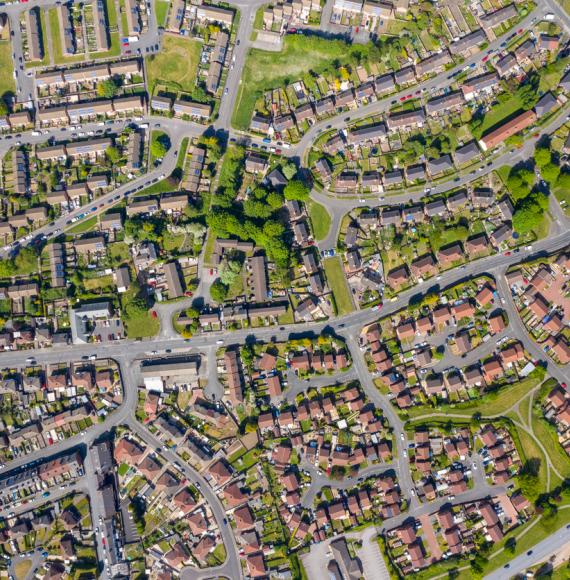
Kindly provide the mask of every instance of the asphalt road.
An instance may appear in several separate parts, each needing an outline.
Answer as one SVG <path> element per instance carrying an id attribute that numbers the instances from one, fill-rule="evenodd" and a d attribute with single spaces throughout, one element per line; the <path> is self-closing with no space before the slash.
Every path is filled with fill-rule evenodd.
<path id="1" fill-rule="evenodd" d="M 503 580 L 514 577 L 518 574 L 524 574 L 527 569 L 547 560 L 558 551 L 566 547 L 570 544 L 570 524 L 555 532 L 537 544 L 529 551 L 513 559 L 505 566 L 485 576 L 483 580 Z"/>
<path id="2" fill-rule="evenodd" d="M 189 344 L 176 336 L 170 327 L 155 339 L 140 342 L 129 340 L 122 341 L 119 348 L 113 344 L 75 346 L 71 349 L 60 349 L 8 352 L 2 354 L 2 365 L 25 366 L 26 357 L 34 356 L 39 364 L 76 361 L 84 354 L 96 354 L 99 358 L 114 357 L 120 365 L 125 391 L 125 402 L 101 424 L 94 425 L 85 435 L 59 442 L 48 450 L 42 450 L 11 462 L 6 470 L 46 456 L 50 451 L 59 452 L 83 443 L 88 446 L 98 437 L 114 425 L 126 424 L 154 449 L 163 444 L 133 417 L 137 402 L 138 360 L 147 356 L 150 350 L 167 350 L 185 352 L 192 348 L 208 355 L 208 373 L 215 372 L 216 343 L 222 337 L 228 343 L 242 343 L 249 340 L 280 341 L 288 339 L 291 334 L 316 333 L 328 328 L 346 337 L 353 359 L 353 367 L 346 376 L 358 377 L 369 399 L 381 409 L 395 433 L 396 449 L 394 462 L 390 465 L 378 465 L 369 471 L 395 469 L 403 495 L 410 501 L 410 511 L 383 524 L 386 529 L 398 526 L 407 518 L 433 512 L 448 501 L 444 498 L 430 504 L 421 504 L 414 494 L 406 450 L 407 440 L 401 437 L 404 426 L 387 397 L 383 396 L 375 387 L 357 342 L 361 327 L 379 318 L 378 312 L 365 310 L 323 323 L 289 325 L 282 331 L 275 327 L 226 333 L 212 333 L 194 337 Z M 394 301 L 383 306 L 382 317 L 395 312 L 407 304 L 410 298 L 421 293 L 437 290 L 485 272 L 496 276 L 500 293 L 507 298 L 505 306 L 515 335 L 523 341 L 528 351 L 539 360 L 547 360 L 543 352 L 530 340 L 515 310 L 503 277 L 506 268 L 526 258 L 558 250 L 570 244 L 570 232 L 556 205 L 553 229 L 549 238 L 534 244 L 532 252 L 524 251 L 508 256 L 501 254 L 475 261 L 455 270 L 443 273 L 440 281 L 427 281 L 402 294 Z M 167 450 L 162 453 L 168 461 L 181 463 L 187 479 L 199 483 L 201 492 L 210 506 L 220 530 L 228 555 L 225 563 L 218 568 L 202 571 L 186 568 L 181 575 L 185 578 L 201 579 L 213 576 L 241 578 L 241 568 L 234 536 L 230 527 L 224 524 L 225 511 L 220 501 L 204 479 L 173 452 Z M 255 11 L 263 1 L 232 1 L 242 11 L 238 34 L 240 42 L 234 49 L 232 57 L 233 63 L 214 128 L 225 131 L 230 136 L 244 137 L 230 129 L 231 114 L 240 90 L 240 80 L 250 40 Z M 170 135 L 172 147 L 159 168 L 98 199 L 96 214 L 107 209 L 117 202 L 114 198 L 169 174 L 174 168 L 181 140 L 186 136 L 200 136 L 204 131 L 203 125 L 147 116 L 140 122 L 159 123 Z M 351 121 L 388 110 L 391 100 L 408 93 L 423 89 L 441 88 L 447 85 L 447 76 L 456 70 L 480 61 L 482 52 L 468 59 L 458 67 L 402 92 L 353 111 L 316 123 L 298 144 L 284 151 L 285 155 L 303 157 L 314 139 L 326 124 L 341 129 L 346 123 L 346 116 Z M 338 220 L 358 202 L 353 199 L 343 201 L 313 192 L 314 198 L 326 204 L 333 215 L 334 227 L 331 235 L 336 235 Z M 553 0 L 546 0 L 519 25 L 523 27 L 548 12 L 554 12 L 567 28 L 569 18 Z M 482 477 L 477 477 L 474 489 L 456 497 L 455 503 L 480 499 L 488 495 L 491 489 Z M 37 137 L 27 133 L 18 139 L 23 143 L 41 143 L 53 136 L 59 139 L 68 138 L 70 132 L 57 129 Z M 77 487 L 87 490 L 92 497 L 97 497 L 96 478 L 89 459 L 86 463 L 87 477 Z M 63 228 L 69 219 L 84 212 L 83 207 L 34 233 L 46 235 Z M 153 16 L 149 32 L 139 40 L 141 48 L 160 42 L 160 35 Z M 434 194 L 472 181 L 473 175 L 461 175 L 458 182 L 440 184 L 431 189 Z M 477 173 L 477 177 L 505 163 L 512 163 L 515 158 L 511 153 L 498 156 L 489 168 Z M 568 371 L 549 363 L 548 371 L 560 381 L 568 381 Z M 2 8 L 14 20 L 28 6 L 24 4 L 15 4 Z M 307 495 L 314 494 L 325 483 L 317 472 Z M 534 144 L 531 140 L 516 155 L 520 159 L 531 156 Z M 564 121 L 566 111 L 542 131 L 551 132 Z M 400 196 L 387 196 L 390 204 L 409 200 L 410 194 Z M 211 393 L 221 397 L 222 387 L 217 380 L 212 382 Z M 2 139 L 0 143 L 0 154 L 6 151 L 14 142 Z M 36 0 L 35 6 L 53 6 L 56 0 Z M 81 131 L 97 130 L 95 124 L 84 124 Z M 25 93 L 29 82 L 23 78 L 19 85 Z M 98 542 L 99 561 L 104 561 L 105 554 Z M 490 44 L 488 48 L 498 48 L 504 37 Z M 303 385 L 292 384 L 292 389 L 302 393 Z M 98 522 L 99 507 L 94 505 L 94 519 Z M 120 122 L 110 126 L 120 130 L 125 122 Z M 505 490 L 499 486 L 493 486 L 494 494 Z M 260 143 L 261 138 L 244 139 Z M 565 535 L 559 540 L 566 543 L 569 538 Z M 349 480 L 338 485 L 351 485 Z"/>

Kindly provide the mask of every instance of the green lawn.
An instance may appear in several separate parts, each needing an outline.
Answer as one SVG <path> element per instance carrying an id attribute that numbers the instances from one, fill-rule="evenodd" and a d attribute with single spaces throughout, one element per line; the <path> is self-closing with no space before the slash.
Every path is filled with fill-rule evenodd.
<path id="1" fill-rule="evenodd" d="M 548 492 L 547 486 L 548 468 L 544 454 L 530 435 L 521 429 L 516 428 L 516 431 L 521 445 L 517 447 L 522 460 L 525 462 L 534 459 L 538 459 L 540 463 L 538 471 L 538 485 L 541 493 Z"/>
<path id="2" fill-rule="evenodd" d="M 128 24 L 125 7 L 125 3 L 124 0 L 119 0 L 119 4 L 121 20 L 121 24 L 122 34 L 123 36 L 127 36 L 129 35 Z"/>
<path id="3" fill-rule="evenodd" d="M 83 233 L 93 229 L 97 223 L 97 216 L 93 216 L 83 220 L 76 224 L 68 230 L 67 229 L 68 233 Z"/>
<path id="4" fill-rule="evenodd" d="M 453 405 L 447 405 L 443 404 L 438 406 L 436 411 L 425 407 L 413 407 L 408 410 L 410 418 L 428 415 L 434 412 L 471 415 L 478 412 L 485 416 L 498 415 L 504 413 L 529 391 L 537 385 L 539 381 L 533 377 L 529 377 L 513 385 L 504 387 L 497 391 L 488 394 L 478 399 Z"/>
<path id="5" fill-rule="evenodd" d="M 136 287 L 132 286 L 128 291 L 121 295 L 122 317 L 125 327 L 127 336 L 132 339 L 137 338 L 151 337 L 157 335 L 160 329 L 160 323 L 158 319 L 151 316 L 150 310 L 146 310 L 134 316 L 128 316 L 126 305 L 131 304 L 137 291 Z"/>
<path id="6" fill-rule="evenodd" d="M 319 241 L 325 239 L 329 232 L 331 224 L 331 217 L 326 208 L 322 205 L 313 201 L 308 201 L 308 210 L 312 225 L 314 235 L 316 240 Z"/>
<path id="7" fill-rule="evenodd" d="M 48 17 L 50 33 L 52 39 L 53 61 L 54 64 L 61 64 L 65 63 L 67 64 L 81 62 L 85 60 L 85 54 L 82 53 L 77 55 L 67 57 L 63 55 L 57 8 L 53 7 L 48 10 Z"/>
<path id="8" fill-rule="evenodd" d="M 153 94 L 157 85 L 165 86 L 169 90 L 191 92 L 195 86 L 197 71 L 202 44 L 195 40 L 191 40 L 182 36 L 178 37 L 169 35 L 164 35 L 162 49 L 158 54 L 147 57 L 147 80 L 150 94 Z"/>
<path id="9" fill-rule="evenodd" d="M 483 135 L 490 131 L 492 128 L 502 124 L 517 113 L 522 111 L 523 109 L 521 101 L 513 94 L 510 99 L 491 108 L 489 112 L 485 114 L 482 124 L 478 127 L 473 129 L 472 133 L 478 139 Z"/>
<path id="10" fill-rule="evenodd" d="M 353 64 L 359 57 L 364 63 L 367 59 L 368 45 L 352 46 L 340 40 L 328 40 L 314 36 L 288 35 L 284 39 L 284 46 L 282 52 L 270 52 L 257 49 L 249 49 L 242 76 L 242 82 L 232 118 L 232 125 L 237 129 L 245 130 L 248 128 L 257 99 L 266 91 L 297 81 L 309 72 L 308 63 L 310 63 L 310 71 L 315 73 L 332 72 L 338 70 L 338 60 L 343 64 Z"/>
<path id="11" fill-rule="evenodd" d="M 354 308 L 350 292 L 344 273 L 341 261 L 339 257 L 332 257 L 323 261 L 323 264 L 328 284 L 333 294 L 336 304 L 337 313 L 340 317 L 354 311 Z"/>
<path id="12" fill-rule="evenodd" d="M 15 83 L 13 75 L 14 70 L 14 66 L 10 41 L 0 41 L 0 97 L 7 93 L 14 94 L 15 92 Z"/>
<path id="13" fill-rule="evenodd" d="M 128 338 L 132 339 L 135 338 L 142 338 L 155 336 L 160 331 L 160 325 L 159 321 L 151 316 L 149 311 L 145 315 L 133 318 L 129 318 L 125 316 L 122 317 L 125 324 L 126 331 Z"/>
<path id="14" fill-rule="evenodd" d="M 541 442 L 549 456 L 554 466 L 561 475 L 566 478 L 570 478 L 570 458 L 563 449 L 559 442 L 555 428 L 551 425 L 543 418 L 541 409 L 533 408 L 532 415 L 532 423 L 533 431 L 536 436 Z"/>
<path id="15" fill-rule="evenodd" d="M 166 22 L 167 12 L 168 14 L 169 3 L 168 1 L 160 0 L 154 0 L 154 8 L 157 22 L 158 26 L 164 26 Z"/>
<path id="16" fill-rule="evenodd" d="M 560 204 L 563 210 L 568 217 L 570 214 L 570 190 L 566 190 L 565 188 L 555 186 L 550 189 Z"/>

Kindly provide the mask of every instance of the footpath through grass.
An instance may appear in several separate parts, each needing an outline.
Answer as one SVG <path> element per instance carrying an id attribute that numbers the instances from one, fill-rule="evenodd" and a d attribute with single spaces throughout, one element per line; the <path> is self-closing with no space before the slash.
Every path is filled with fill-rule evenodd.
<path id="1" fill-rule="evenodd" d="M 540 383 L 541 379 L 534 377 L 528 377 L 521 381 L 509 386 L 502 387 L 496 391 L 487 394 L 479 398 L 462 403 L 452 404 L 443 404 L 434 409 L 422 407 L 413 407 L 408 410 L 408 414 L 411 419 L 437 413 L 461 414 L 470 415 L 479 413 L 483 416 L 492 416 L 504 414 L 518 401 L 527 393 Z"/>
<path id="2" fill-rule="evenodd" d="M 318 242 L 326 238 L 329 232 L 332 220 L 330 215 L 324 206 L 310 199 L 307 204 L 315 238 Z"/>
<path id="3" fill-rule="evenodd" d="M 323 264 L 328 284 L 331 289 L 336 305 L 337 315 L 343 316 L 352 312 L 354 308 L 348 285 L 344 273 L 341 261 L 339 257 L 332 257 L 323 261 Z"/>

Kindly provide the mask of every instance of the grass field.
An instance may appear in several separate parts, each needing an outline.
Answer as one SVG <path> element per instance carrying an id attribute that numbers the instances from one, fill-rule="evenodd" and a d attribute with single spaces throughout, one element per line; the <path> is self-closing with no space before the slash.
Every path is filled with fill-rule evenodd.
<path id="1" fill-rule="evenodd" d="M 518 449 L 522 457 L 523 461 L 528 461 L 532 459 L 538 459 L 540 463 L 538 471 L 538 485 L 541 493 L 548 491 L 547 486 L 547 477 L 549 469 L 544 455 L 532 437 L 527 433 L 521 429 L 517 429 L 518 437 L 520 441 L 520 449 Z"/>
<path id="2" fill-rule="evenodd" d="M 340 258 L 336 257 L 332 257 L 323 261 L 326 277 L 333 294 L 336 304 L 338 316 L 346 315 L 354 310 L 354 308 L 348 285 L 344 273 Z"/>
<path id="3" fill-rule="evenodd" d="M 182 37 L 164 35 L 162 50 L 158 54 L 147 57 L 147 76 L 150 93 L 153 94 L 156 85 L 162 85 L 170 90 L 191 92 L 196 83 L 196 76 L 202 44 L 200 42 Z"/>
<path id="4" fill-rule="evenodd" d="M 499 415 L 507 411 L 530 390 L 536 386 L 539 381 L 535 378 L 529 377 L 513 385 L 501 388 L 499 391 L 485 395 L 479 399 L 475 399 L 471 401 L 454 405 L 439 405 L 436 411 L 441 413 L 473 414 L 478 412 L 485 416 Z M 419 407 L 412 407 L 409 411 L 409 417 L 417 417 L 431 414 L 433 410 Z"/>
<path id="5" fill-rule="evenodd" d="M 169 1 L 159 0 L 154 0 L 154 7 L 158 26 L 163 26 L 165 25 L 168 12 L 169 5 Z"/>
<path id="6" fill-rule="evenodd" d="M 316 37 L 310 37 L 298 35 L 287 35 L 284 40 L 284 49 L 280 52 L 269 52 L 257 49 L 249 49 L 242 76 L 243 80 L 232 117 L 232 124 L 235 128 L 243 130 L 248 128 L 256 101 L 265 91 L 293 82 L 303 77 L 308 71 L 308 63 L 310 63 L 310 70 L 316 73 L 320 73 L 332 67 L 335 60 L 345 63 L 352 62 L 357 52 L 366 59 L 367 46 L 351 46 L 340 40 L 331 41 Z"/>
<path id="7" fill-rule="evenodd" d="M 331 216 L 323 205 L 313 201 L 308 201 L 308 210 L 312 225 L 314 235 L 317 241 L 325 239 L 328 234 L 331 224 Z"/>
<path id="8" fill-rule="evenodd" d="M 32 567 L 32 559 L 26 559 L 21 561 L 15 565 L 15 572 L 16 578 L 20 579 L 21 578 L 25 578 Z"/>
<path id="9" fill-rule="evenodd" d="M 14 69 L 14 65 L 13 61 L 10 41 L 0 41 L 0 97 L 8 93 L 15 93 L 15 83 L 13 75 Z"/>
<path id="10" fill-rule="evenodd" d="M 566 478 L 570 478 L 570 458 L 563 449 L 558 440 L 558 437 L 554 427 L 548 424 L 542 415 L 542 411 L 538 409 L 533 408 L 532 415 L 532 422 L 533 432 L 541 442 L 549 456 L 554 466 L 561 475 Z"/>
<path id="11" fill-rule="evenodd" d="M 522 110 L 522 102 L 513 94 L 509 100 L 494 107 L 484 116 L 482 124 L 471 132 L 476 138 L 480 138 L 484 134 L 494 127 L 501 124 L 506 120 L 511 117 L 517 112 Z"/>

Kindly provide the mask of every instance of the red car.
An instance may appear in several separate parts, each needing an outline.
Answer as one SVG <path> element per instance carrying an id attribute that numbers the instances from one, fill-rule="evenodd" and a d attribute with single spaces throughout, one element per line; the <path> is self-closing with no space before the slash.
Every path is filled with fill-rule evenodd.
<path id="1" fill-rule="evenodd" d="M 489 56 L 485 56 L 482 60 L 482 62 L 486 62 L 489 58 Z"/>
<path id="2" fill-rule="evenodd" d="M 507 251 L 503 254 L 506 256 L 510 256 L 511 255 L 511 251 Z"/>
<path id="3" fill-rule="evenodd" d="M 567 388 L 567 384 L 566 382 L 562 382 L 561 385 L 563 388 Z"/>
<path id="4" fill-rule="evenodd" d="M 157 312 L 153 310 L 151 312 L 151 317 L 155 319 L 158 317 Z"/>
<path id="5" fill-rule="evenodd" d="M 404 96 L 399 99 L 401 102 L 402 102 L 406 100 L 406 97 Z"/>

